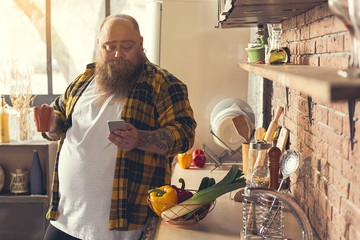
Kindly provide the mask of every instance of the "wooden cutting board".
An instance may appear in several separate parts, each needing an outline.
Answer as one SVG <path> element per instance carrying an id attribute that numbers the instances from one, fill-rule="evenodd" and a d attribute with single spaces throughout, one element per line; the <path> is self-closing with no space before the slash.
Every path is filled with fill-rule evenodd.
<path id="1" fill-rule="evenodd" d="M 281 151 L 282 154 L 285 150 L 285 149 L 287 142 L 289 133 L 287 129 L 284 127 L 282 127 L 280 131 L 279 137 L 278 138 L 276 147 L 278 147 Z"/>

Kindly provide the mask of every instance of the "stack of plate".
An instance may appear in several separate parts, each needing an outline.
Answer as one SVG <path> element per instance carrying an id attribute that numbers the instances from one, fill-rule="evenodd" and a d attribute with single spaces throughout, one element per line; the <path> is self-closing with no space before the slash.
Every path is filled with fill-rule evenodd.
<path id="1" fill-rule="evenodd" d="M 245 138 L 238 134 L 232 121 L 233 118 L 238 116 L 242 114 L 248 123 L 250 129 L 249 136 L 254 128 L 255 117 L 253 112 L 250 106 L 245 102 L 239 99 L 232 98 L 228 98 L 223 100 L 216 105 L 213 110 L 211 114 L 210 120 L 211 128 L 214 133 L 217 137 L 214 136 L 215 143 L 222 147 L 226 149 L 230 148 L 233 150 L 237 149 L 245 142 Z M 224 143 L 220 142 L 223 141 Z"/>

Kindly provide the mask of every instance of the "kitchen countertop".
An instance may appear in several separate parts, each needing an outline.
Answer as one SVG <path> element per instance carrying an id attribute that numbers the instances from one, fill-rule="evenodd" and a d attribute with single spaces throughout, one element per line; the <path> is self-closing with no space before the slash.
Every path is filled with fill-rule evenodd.
<path id="1" fill-rule="evenodd" d="M 200 240 L 204 239 L 209 240 L 224 240 L 241 239 L 242 223 L 242 203 L 231 200 L 229 192 L 217 198 L 215 208 L 202 220 L 197 224 L 182 226 L 169 224 L 159 218 L 151 218 L 151 225 L 153 226 L 148 227 L 152 233 L 147 232 L 147 237 L 144 239 L 159 240 L 195 239 Z M 212 172 L 209 172 L 214 168 L 214 164 L 206 164 L 204 168 L 196 168 L 192 166 L 188 169 L 181 169 L 178 164 L 176 164 L 172 174 L 171 180 L 173 184 L 180 187 L 179 178 L 183 178 L 186 184 L 185 189 L 197 189 L 200 184 L 202 178 L 206 176 L 214 178 L 218 183 L 223 178 L 230 169 L 232 164 L 228 163 L 225 163 Z M 297 239 L 301 239 L 301 233 L 298 222 L 293 215 L 285 208 L 284 211 L 284 223 L 285 227 L 284 232 L 286 238 Z"/>

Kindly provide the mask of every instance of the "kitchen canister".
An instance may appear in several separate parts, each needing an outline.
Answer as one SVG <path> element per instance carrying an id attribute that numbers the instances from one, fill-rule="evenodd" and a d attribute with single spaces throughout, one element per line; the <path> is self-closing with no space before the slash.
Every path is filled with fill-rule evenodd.
<path id="1" fill-rule="evenodd" d="M 29 174 L 27 170 L 21 169 L 19 169 L 19 168 L 15 170 L 15 174 L 14 172 L 9 173 L 11 174 L 10 188 L 10 192 L 14 194 L 21 194 L 26 193 L 29 191 L 28 184 Z"/>
<path id="2" fill-rule="evenodd" d="M 250 144 L 248 157 L 247 170 L 247 186 L 256 187 L 262 187 L 267 186 L 269 179 L 269 173 L 267 161 L 268 160 L 267 151 L 273 144 L 262 141 L 257 141 Z"/>
<path id="3" fill-rule="evenodd" d="M 31 194 L 43 194 L 43 175 L 39 157 L 37 150 L 34 150 L 33 156 L 32 165 L 30 172 L 30 190 Z"/>

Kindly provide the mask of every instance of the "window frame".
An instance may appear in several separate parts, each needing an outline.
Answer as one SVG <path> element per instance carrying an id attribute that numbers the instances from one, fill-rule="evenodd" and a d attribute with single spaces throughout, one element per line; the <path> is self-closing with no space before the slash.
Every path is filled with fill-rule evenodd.
<path id="1" fill-rule="evenodd" d="M 51 0 L 45 0 L 45 18 L 46 24 L 45 22 L 46 38 L 46 57 L 47 61 L 46 66 L 47 72 L 48 94 L 41 94 L 37 95 L 34 99 L 33 106 L 40 106 L 43 104 L 49 104 L 53 102 L 59 95 L 55 94 L 53 94 L 53 87 L 52 64 L 52 53 L 51 24 Z M 105 2 L 105 17 L 109 16 L 111 11 L 110 6 L 110 1 L 112 0 L 104 0 Z M 7 102 L 11 107 L 12 105 L 11 100 L 9 95 L 4 95 L 6 103 Z"/>

